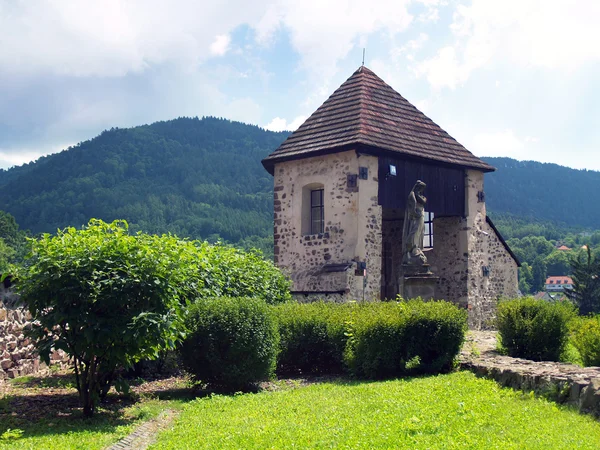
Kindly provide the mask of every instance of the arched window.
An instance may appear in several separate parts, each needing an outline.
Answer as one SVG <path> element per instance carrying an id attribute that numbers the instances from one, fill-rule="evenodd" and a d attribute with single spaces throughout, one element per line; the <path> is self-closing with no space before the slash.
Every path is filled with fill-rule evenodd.
<path id="1" fill-rule="evenodd" d="M 302 235 L 323 233 L 325 221 L 324 218 L 324 185 L 319 183 L 312 183 L 303 187 L 302 194 Z"/>

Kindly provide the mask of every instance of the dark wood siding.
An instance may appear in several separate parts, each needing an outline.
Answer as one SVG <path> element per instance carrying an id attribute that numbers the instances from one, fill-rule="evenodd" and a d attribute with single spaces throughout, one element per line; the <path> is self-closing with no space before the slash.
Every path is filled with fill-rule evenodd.
<path id="1" fill-rule="evenodd" d="M 426 211 L 432 212 L 437 216 L 465 216 L 465 173 L 464 169 L 418 162 L 387 157 L 379 157 L 379 168 L 378 172 L 379 186 L 379 204 L 385 208 L 405 208 L 407 198 L 416 181 L 420 180 L 426 183 L 425 195 L 427 199 Z M 396 166 L 396 176 L 388 176 L 390 164 Z"/>

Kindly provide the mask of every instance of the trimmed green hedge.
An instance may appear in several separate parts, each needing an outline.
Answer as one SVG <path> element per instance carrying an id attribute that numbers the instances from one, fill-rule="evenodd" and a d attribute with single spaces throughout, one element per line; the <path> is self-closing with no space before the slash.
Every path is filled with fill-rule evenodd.
<path id="1" fill-rule="evenodd" d="M 559 361 L 568 340 L 568 323 L 576 314 L 574 306 L 567 302 L 550 302 L 529 297 L 499 302 L 497 314 L 497 322 L 501 346 L 506 350 L 509 356 L 535 360 Z"/>
<path id="2" fill-rule="evenodd" d="M 303 303 L 290 302 L 285 304 L 274 306 L 273 310 L 277 319 L 281 338 L 277 369 L 278 375 L 323 374 L 343 373 L 344 369 L 343 355 L 347 339 L 345 327 L 345 322 L 349 317 L 351 305 L 327 302 Z"/>
<path id="3" fill-rule="evenodd" d="M 279 335 L 273 315 L 267 304 L 262 299 L 242 298 L 217 298 L 198 301 L 189 308 L 186 323 L 189 332 L 180 350 L 184 367 L 196 380 L 226 390 L 244 390 L 254 383 L 273 378 L 279 342 Z"/>
<path id="4" fill-rule="evenodd" d="M 360 305 L 353 319 L 350 334 L 345 354 L 345 361 L 354 376 L 378 379 L 393 377 L 413 373 L 436 373 L 451 369 L 454 361 L 462 346 L 467 328 L 467 312 L 450 303 L 443 301 L 432 301 L 426 302 L 419 299 L 402 302 L 376 303 Z"/>
<path id="5" fill-rule="evenodd" d="M 411 373 L 435 373 L 450 369 L 461 348 L 467 328 L 467 313 L 450 303 L 441 301 L 424 302 L 420 299 L 404 302 L 375 302 L 338 304 L 321 302 L 305 304 L 291 303 L 274 307 L 281 335 L 281 350 L 277 368 L 279 374 L 301 373 L 306 374 L 339 373 L 348 372 L 358 377 L 379 379 L 399 376 Z"/>
<path id="6" fill-rule="evenodd" d="M 571 331 L 571 342 L 580 354 L 582 362 L 584 366 L 600 366 L 600 314 L 592 317 L 579 317 L 575 319 L 570 323 Z"/>

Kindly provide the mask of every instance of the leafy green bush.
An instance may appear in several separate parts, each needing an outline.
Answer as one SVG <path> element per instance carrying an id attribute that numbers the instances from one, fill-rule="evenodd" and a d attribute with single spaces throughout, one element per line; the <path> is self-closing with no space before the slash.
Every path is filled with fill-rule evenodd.
<path id="1" fill-rule="evenodd" d="M 186 320 L 186 324 L 189 332 L 180 349 L 184 366 L 196 380 L 226 390 L 247 389 L 251 384 L 271 378 L 275 368 L 279 339 L 276 322 L 267 304 L 262 299 L 242 298 L 224 298 L 203 299 L 190 306 Z"/>
<path id="2" fill-rule="evenodd" d="M 18 293 L 32 315 L 33 322 L 28 334 L 34 341 L 41 358 L 48 363 L 52 352 L 59 349 L 63 350 L 71 357 L 84 414 L 91 417 L 99 400 L 110 388 L 117 369 L 130 366 L 141 359 L 156 359 L 163 350 L 172 349 L 183 334 L 182 303 L 195 296 L 199 281 L 194 262 L 197 258 L 197 248 L 193 242 L 179 240 L 173 236 L 129 235 L 126 221 L 116 221 L 110 224 L 94 219 L 83 229 L 68 228 L 57 232 L 57 236 L 43 235 L 39 240 L 32 240 L 32 253 L 16 274 Z"/>
<path id="3" fill-rule="evenodd" d="M 600 314 L 593 317 L 578 317 L 571 322 L 571 342 L 580 354 L 582 362 L 584 366 L 600 366 Z"/>
<path id="4" fill-rule="evenodd" d="M 434 373 L 450 369 L 461 348 L 467 328 L 467 313 L 450 303 L 442 301 L 426 302 L 418 299 L 404 302 L 375 303 L 358 305 L 351 322 L 351 330 L 345 354 L 345 360 L 352 373 L 357 376 L 377 379 L 393 377 L 410 373 Z"/>
<path id="5" fill-rule="evenodd" d="M 347 338 L 345 331 L 345 321 L 350 319 L 351 305 L 326 302 L 303 303 L 289 302 L 272 308 L 276 316 L 281 337 L 277 369 L 277 374 L 323 374 L 342 373 L 344 369 L 343 356 Z"/>
<path id="6" fill-rule="evenodd" d="M 575 307 L 569 302 L 550 302 L 535 299 L 531 297 L 516 299 L 499 302 L 497 314 L 497 323 L 501 345 L 507 352 L 509 356 L 537 360 L 559 361 L 568 339 L 568 323 L 575 315 Z"/>
<path id="7" fill-rule="evenodd" d="M 199 244 L 199 257 L 197 263 L 199 267 L 202 284 L 198 293 L 199 297 L 248 297 L 261 298 L 270 304 L 280 303 L 291 299 L 290 290 L 290 282 L 272 262 L 264 260 L 259 254 L 252 252 L 247 252 L 228 246 L 220 244 L 211 245 L 205 242 Z"/>

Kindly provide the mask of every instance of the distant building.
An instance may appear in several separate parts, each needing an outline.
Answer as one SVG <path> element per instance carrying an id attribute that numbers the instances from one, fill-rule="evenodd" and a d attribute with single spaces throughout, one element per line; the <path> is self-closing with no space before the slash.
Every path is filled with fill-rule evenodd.
<path id="1" fill-rule="evenodd" d="M 518 292 L 518 261 L 485 212 L 484 173 L 496 170 L 471 153 L 366 67 L 361 67 L 344 83 L 276 150 L 262 162 L 266 170 L 274 176 L 274 262 L 292 278 L 294 298 L 305 301 L 327 299 L 335 301 L 386 299 L 394 299 L 413 278 L 403 261 L 403 227 L 408 195 L 418 179 L 426 183 L 424 253 L 435 279 L 433 298 L 451 301 L 469 310 L 470 324 L 475 327 L 483 326 L 494 316 L 496 301 L 502 297 L 516 297 Z"/>
<path id="2" fill-rule="evenodd" d="M 573 285 L 573 281 L 571 277 L 565 276 L 551 276 L 546 279 L 545 286 L 546 291 L 551 292 L 563 292 L 567 289 L 572 289 Z"/>
<path id="3" fill-rule="evenodd" d="M 561 245 L 561 246 L 557 248 L 557 250 L 564 251 L 569 251 L 572 249 L 564 245 Z"/>

